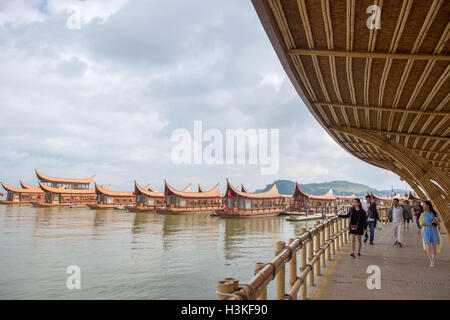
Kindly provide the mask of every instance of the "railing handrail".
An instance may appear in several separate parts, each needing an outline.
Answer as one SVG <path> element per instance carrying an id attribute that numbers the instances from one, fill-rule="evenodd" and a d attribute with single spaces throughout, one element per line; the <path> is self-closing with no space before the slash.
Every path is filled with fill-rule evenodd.
<path id="1" fill-rule="evenodd" d="M 267 285 L 285 268 L 285 264 L 291 261 L 293 262 L 293 267 L 296 268 L 296 261 L 292 261 L 296 256 L 297 251 L 303 248 L 302 259 L 306 261 L 306 243 L 312 246 L 314 237 L 317 236 L 316 248 L 315 253 L 310 246 L 309 262 L 302 266 L 301 272 L 299 276 L 293 275 L 289 275 L 296 280 L 290 283 L 290 289 L 288 294 L 283 293 L 285 299 L 296 299 L 296 296 L 301 286 L 306 285 L 306 278 L 314 268 L 314 264 L 318 263 L 317 270 L 320 275 L 320 257 L 325 254 L 326 249 L 330 250 L 332 244 L 339 248 L 339 241 L 343 246 L 345 234 L 345 242 L 348 241 L 346 233 L 348 230 L 348 226 L 342 224 L 348 220 L 336 217 L 331 217 L 307 231 L 302 229 L 303 233 L 296 238 L 290 240 L 288 246 L 283 242 L 277 242 L 277 251 L 275 256 L 269 263 L 260 264 L 255 274 L 246 284 L 239 286 L 238 280 L 233 278 L 228 278 L 218 283 L 218 295 L 219 299 L 237 300 L 254 300 L 261 296 L 266 289 Z M 280 284 L 282 288 L 280 292 L 284 291 L 285 274 L 283 270 Z M 325 241 L 325 234 L 321 235 L 321 233 L 328 229 L 327 239 Z M 337 239 L 338 243 L 335 243 Z"/>

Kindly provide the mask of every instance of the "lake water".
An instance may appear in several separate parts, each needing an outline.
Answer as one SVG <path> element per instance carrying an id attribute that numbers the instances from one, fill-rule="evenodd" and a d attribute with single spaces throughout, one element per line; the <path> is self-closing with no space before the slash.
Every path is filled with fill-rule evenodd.
<path id="1" fill-rule="evenodd" d="M 216 299 L 216 282 L 226 277 L 235 277 L 242 281 L 248 281 L 253 275 L 255 262 L 268 262 L 274 255 L 276 240 L 286 241 L 297 234 L 304 223 L 286 221 L 283 216 L 246 219 L 224 219 L 210 217 L 209 213 L 178 215 L 164 215 L 153 213 L 132 213 L 114 210 L 98 211 L 86 209 L 58 209 L 36 208 L 29 206 L 0 206 L 0 299 Z M 81 270 L 81 290 L 70 290 L 66 288 L 66 281 L 69 276 L 66 272 L 69 265 L 78 265 Z M 269 287 L 269 297 L 273 287 L 272 283 Z"/>

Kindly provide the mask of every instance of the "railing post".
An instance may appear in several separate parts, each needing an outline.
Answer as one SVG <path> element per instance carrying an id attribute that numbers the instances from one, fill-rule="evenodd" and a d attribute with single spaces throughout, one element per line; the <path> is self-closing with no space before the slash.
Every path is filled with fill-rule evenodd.
<path id="1" fill-rule="evenodd" d="M 342 219 L 338 218 L 336 221 L 336 227 L 335 225 L 336 230 L 336 234 L 338 235 L 336 239 L 336 251 L 339 251 L 340 249 L 340 234 L 339 236 L 340 228 L 340 220 Z"/>
<path id="2" fill-rule="evenodd" d="M 267 300 L 267 286 L 266 289 L 265 287 L 259 297 L 257 297 L 257 300 Z M 264 266 L 266 264 L 259 262 L 255 264 L 255 274 L 259 272 Z"/>
<path id="3" fill-rule="evenodd" d="M 297 279 L 297 261 L 296 252 L 292 252 L 292 256 L 289 262 L 289 276 L 290 288 L 292 288 L 294 284 Z M 289 240 L 289 244 L 291 244 L 294 240 L 294 238 L 290 238 Z M 296 296 L 293 296 L 294 300 L 296 300 Z"/>
<path id="4" fill-rule="evenodd" d="M 302 273 L 305 268 L 306 268 L 306 244 L 302 242 L 302 246 L 300 250 L 301 252 L 300 264 L 301 268 L 300 269 Z M 302 285 L 301 286 L 301 291 L 300 289 L 301 296 L 300 294 L 301 300 L 307 300 L 307 283 L 306 279 L 302 279 L 304 280 Z M 300 231 L 300 235 L 302 235 L 306 232 L 306 228 L 304 226 Z"/>
<path id="5" fill-rule="evenodd" d="M 342 248 L 344 245 L 344 235 L 342 232 L 339 238 L 340 240 L 340 247 Z M 343 219 L 339 219 L 340 232 L 341 231 L 343 230 Z"/>
<path id="6" fill-rule="evenodd" d="M 326 241 L 328 242 L 330 239 L 330 224 L 328 224 L 326 228 Z M 327 250 L 327 260 L 330 261 L 331 259 L 331 244 L 330 244 L 327 249 L 326 252 Z M 330 217 L 326 217 L 329 223 Z"/>
<path id="7" fill-rule="evenodd" d="M 234 291 L 235 285 L 233 281 L 225 280 L 221 280 L 223 281 L 219 281 L 217 285 L 217 289 L 218 299 L 220 300 L 224 300 L 228 298 L 228 295 L 223 295 L 220 293 L 228 294 L 232 294 Z"/>
<path id="8" fill-rule="evenodd" d="M 345 244 L 348 243 L 348 232 L 346 232 L 348 231 L 344 232 L 344 242 Z M 347 218 L 342 219 L 343 221 L 343 229 L 345 229 L 347 225 Z"/>
<path id="9" fill-rule="evenodd" d="M 281 300 L 284 298 L 285 294 L 285 265 L 283 264 L 280 268 L 276 276 L 276 298 L 277 300 Z M 285 242 L 283 241 L 278 241 L 276 244 L 276 253 L 274 254 L 278 255 L 281 250 L 285 247 Z"/>
<path id="10" fill-rule="evenodd" d="M 333 238 L 335 234 L 335 224 L 336 220 L 333 220 L 330 227 L 331 233 L 331 238 Z M 330 246 L 331 248 L 331 254 L 334 255 L 335 255 L 336 252 L 336 248 L 335 241 L 332 241 Z"/>
<path id="11" fill-rule="evenodd" d="M 313 254 L 313 243 L 314 238 L 312 237 L 310 237 L 310 239 L 308 243 L 308 263 L 311 264 L 311 260 L 313 259 L 314 252 Z M 309 279 L 309 284 L 310 286 L 314 286 L 314 267 L 309 273 L 308 275 Z M 308 231 L 310 231 L 309 229 Z"/>
<path id="12" fill-rule="evenodd" d="M 323 248 L 325 243 L 325 228 L 323 228 L 320 232 L 320 248 Z M 321 262 L 321 266 L 324 267 L 325 267 L 326 264 L 325 259 L 325 252 L 323 252 L 320 258 Z"/>
<path id="13" fill-rule="evenodd" d="M 314 254 L 317 255 L 320 249 L 320 233 L 318 232 L 314 237 L 314 248 L 315 246 Z M 320 264 L 321 262 L 319 257 L 315 265 L 315 274 L 318 276 L 322 275 L 321 274 Z M 316 224 L 316 228 L 320 223 L 319 221 L 316 221 L 315 226 Z"/>

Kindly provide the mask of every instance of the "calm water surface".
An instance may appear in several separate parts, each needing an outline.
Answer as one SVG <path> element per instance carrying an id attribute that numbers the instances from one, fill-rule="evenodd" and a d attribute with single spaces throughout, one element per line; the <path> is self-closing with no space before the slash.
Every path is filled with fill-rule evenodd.
<path id="1" fill-rule="evenodd" d="M 209 216 L 209 213 L 180 215 L 164 215 L 153 213 L 132 213 L 114 210 L 100 211 L 85 209 L 50 209 L 25 206 L 0 206 L 0 299 L 214 299 L 217 281 L 227 277 L 236 277 L 242 281 L 247 281 L 252 277 L 255 263 L 270 261 L 274 254 L 276 240 L 287 240 L 298 234 L 302 223 L 285 221 L 284 217 L 275 217 L 227 220 Z M 66 270 L 69 265 L 78 265 L 81 269 L 81 290 L 67 290 L 66 285 L 67 276 Z M 273 283 L 269 288 L 269 295 L 273 288 Z"/>

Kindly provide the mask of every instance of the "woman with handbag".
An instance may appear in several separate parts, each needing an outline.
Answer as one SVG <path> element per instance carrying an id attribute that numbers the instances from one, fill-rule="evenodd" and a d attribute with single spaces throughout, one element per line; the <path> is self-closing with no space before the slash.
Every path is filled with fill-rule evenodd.
<path id="1" fill-rule="evenodd" d="M 351 256 L 355 259 L 355 242 L 358 238 L 358 256 L 361 256 L 362 236 L 366 228 L 366 213 L 362 207 L 359 197 L 353 200 L 353 205 L 347 214 L 343 214 L 337 215 L 341 218 L 346 218 L 350 217 L 349 232 L 351 237 L 352 247 L 352 251 Z"/>
<path id="2" fill-rule="evenodd" d="M 430 201 L 425 201 L 424 206 L 424 213 L 420 216 L 419 221 L 420 225 L 422 228 L 423 246 L 426 251 L 430 261 L 430 267 L 435 267 L 436 261 L 435 263 L 436 253 L 440 251 L 441 241 L 438 227 L 440 223 L 440 221 L 436 214 Z"/>

